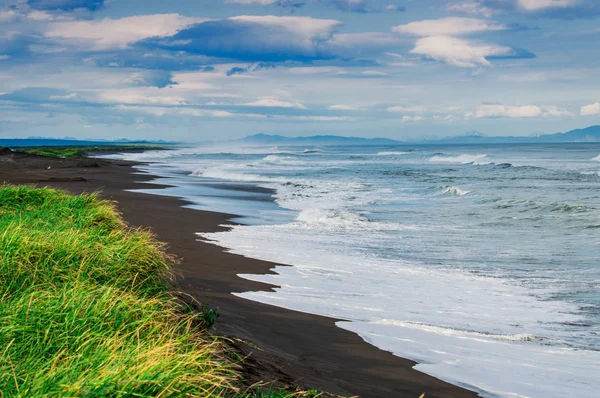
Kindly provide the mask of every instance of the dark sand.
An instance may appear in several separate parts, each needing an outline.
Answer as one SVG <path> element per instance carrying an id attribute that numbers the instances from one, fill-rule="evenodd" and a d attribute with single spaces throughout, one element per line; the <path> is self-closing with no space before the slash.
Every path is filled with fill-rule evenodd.
<path id="1" fill-rule="evenodd" d="M 132 225 L 151 228 L 161 240 L 168 243 L 170 252 L 182 259 L 176 270 L 180 276 L 178 288 L 212 307 L 218 307 L 221 315 L 215 329 L 217 334 L 234 338 L 235 345 L 240 352 L 249 355 L 244 371 L 247 378 L 252 381 L 264 380 L 295 384 L 303 388 L 316 388 L 345 396 L 358 395 L 362 397 L 419 397 L 423 392 L 428 397 L 477 397 L 474 393 L 449 384 L 412 369 L 415 363 L 392 355 L 366 343 L 358 335 L 336 327 L 333 319 L 291 311 L 238 298 L 230 293 L 271 288 L 266 285 L 238 278 L 237 273 L 267 274 L 275 264 L 246 258 L 223 252 L 221 248 L 197 240 L 195 233 L 218 231 L 231 215 L 182 208 L 186 203 L 176 198 L 128 192 L 123 190 L 149 187 L 139 182 L 150 180 L 151 176 L 135 174 L 129 162 L 82 158 L 61 160 L 12 153 L 0 150 L 0 181 L 13 184 L 33 184 L 63 188 L 75 193 L 101 191 L 104 197 L 116 201 L 125 219 Z"/>

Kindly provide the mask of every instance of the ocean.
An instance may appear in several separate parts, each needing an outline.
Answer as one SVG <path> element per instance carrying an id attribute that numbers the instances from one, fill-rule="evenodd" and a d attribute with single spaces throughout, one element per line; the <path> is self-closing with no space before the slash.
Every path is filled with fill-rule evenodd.
<path id="1" fill-rule="evenodd" d="M 336 325 L 359 334 L 366 342 L 419 363 L 415 369 L 491 397 L 594 397 L 600 390 L 600 144 L 534 144 L 526 145 L 473 145 L 325 146 L 203 147 L 112 156 L 151 163 L 139 169 L 159 176 L 154 182 L 170 184 L 171 188 L 142 190 L 149 193 L 182 197 L 193 203 L 190 207 L 236 214 L 236 225 L 226 232 L 198 234 L 236 254 L 288 265 L 275 268 L 277 275 L 239 275 L 247 279 L 279 285 L 275 292 L 245 292 L 238 296 L 272 305 L 342 319 Z"/>

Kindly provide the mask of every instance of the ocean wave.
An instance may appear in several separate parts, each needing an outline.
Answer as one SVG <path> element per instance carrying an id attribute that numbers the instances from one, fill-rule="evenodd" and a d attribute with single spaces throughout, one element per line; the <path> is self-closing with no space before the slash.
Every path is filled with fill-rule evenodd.
<path id="1" fill-rule="evenodd" d="M 305 154 L 309 154 L 318 153 L 326 152 L 323 149 L 319 148 L 313 148 L 311 149 L 306 149 L 302 152 Z"/>
<path id="2" fill-rule="evenodd" d="M 375 155 L 378 156 L 400 156 L 410 154 L 410 152 L 394 151 L 382 151 L 384 152 L 379 152 Z"/>
<path id="3" fill-rule="evenodd" d="M 559 202 L 545 203 L 540 201 L 530 200 L 509 200 L 496 204 L 494 207 L 498 209 L 508 209 L 518 207 L 524 208 L 520 212 L 529 211 L 534 211 L 538 210 L 550 212 L 580 213 L 596 210 L 582 204 L 572 204 L 564 202 Z"/>
<path id="4" fill-rule="evenodd" d="M 548 208 L 550 212 L 559 212 L 576 213 L 580 213 L 585 212 L 591 210 L 590 208 L 584 205 L 580 204 L 576 204 L 574 205 L 562 202 L 558 203 L 552 203 Z"/>
<path id="5" fill-rule="evenodd" d="M 266 155 L 260 162 L 276 165 L 285 165 L 298 166 L 302 166 L 307 164 L 307 162 L 290 156 L 270 155 Z"/>
<path id="6" fill-rule="evenodd" d="M 443 163 L 448 163 L 471 164 L 484 165 L 492 163 L 491 161 L 487 161 L 483 160 L 489 155 L 485 154 L 475 154 L 477 155 L 469 154 L 463 154 L 456 156 L 448 156 L 436 155 L 430 158 L 430 162 Z"/>
<path id="7" fill-rule="evenodd" d="M 262 159 L 263 161 L 272 162 L 279 162 L 286 159 L 290 159 L 288 157 L 284 157 L 276 155 L 267 155 Z"/>
<path id="8" fill-rule="evenodd" d="M 300 212 L 296 218 L 296 221 L 306 224 L 324 224 L 332 228 L 352 229 L 358 225 L 368 222 L 367 219 L 357 214 L 341 210 L 325 209 L 307 209 Z"/>
<path id="9" fill-rule="evenodd" d="M 207 168 L 205 169 L 200 169 L 196 170 L 191 173 L 192 176 L 211 178 L 217 179 L 261 183 L 285 183 L 290 181 L 283 178 L 277 177 L 270 177 L 253 174 L 234 172 L 229 171 L 223 168 Z"/>
<path id="10" fill-rule="evenodd" d="M 450 186 L 443 186 L 442 189 L 441 193 L 451 195 L 459 196 L 463 196 L 469 194 L 471 191 L 461 189 L 461 188 Z"/>
<path id="11" fill-rule="evenodd" d="M 313 228 L 324 231 L 334 231 L 338 232 L 343 231 L 411 231 L 423 229 L 421 226 L 402 223 L 373 221 L 359 214 L 342 209 L 334 209 L 313 208 L 300 211 L 295 220 L 294 225 L 302 229 L 309 228 Z"/>
<path id="12" fill-rule="evenodd" d="M 600 161 L 600 154 L 595 157 L 590 160 L 594 161 Z"/>

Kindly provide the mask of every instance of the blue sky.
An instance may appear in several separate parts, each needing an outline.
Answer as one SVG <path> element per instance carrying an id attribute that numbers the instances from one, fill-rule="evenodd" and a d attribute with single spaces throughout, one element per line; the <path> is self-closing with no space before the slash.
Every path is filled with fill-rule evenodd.
<path id="1" fill-rule="evenodd" d="M 90 138 L 174 139 L 192 141 L 235 138 L 254 133 L 293 135 L 331 134 L 406 139 L 457 135 L 476 131 L 490 135 L 527 135 L 543 132 L 551 133 L 600 123 L 600 0 L 169 0 L 0 0 L 0 137 L 40 136 Z"/>

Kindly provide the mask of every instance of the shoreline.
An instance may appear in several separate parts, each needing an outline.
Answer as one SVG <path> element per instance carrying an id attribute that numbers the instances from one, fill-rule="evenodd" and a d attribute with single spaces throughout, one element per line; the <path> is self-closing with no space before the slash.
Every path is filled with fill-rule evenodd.
<path id="1" fill-rule="evenodd" d="M 147 182 L 155 177 L 149 174 L 137 174 L 133 166 L 140 163 L 89 158 L 55 159 L 19 155 L 10 163 L 5 155 L 0 157 L 0 178 L 3 182 L 15 184 L 33 184 L 65 189 L 75 193 L 101 191 L 103 197 L 116 201 L 125 220 L 132 225 L 151 228 L 160 240 L 168 243 L 168 251 L 183 260 L 174 271 L 179 275 L 176 287 L 212 308 L 218 308 L 221 315 L 214 330 L 217 335 L 229 337 L 243 355 L 249 356 L 243 375 L 250 381 L 278 381 L 306 388 L 316 388 L 332 393 L 365 397 L 417 397 L 424 393 L 429 397 L 477 397 L 476 393 L 455 386 L 412 369 L 415 362 L 395 356 L 365 342 L 357 335 L 335 326 L 336 319 L 288 310 L 240 298 L 230 294 L 255 290 L 269 290 L 271 286 L 241 278 L 237 274 L 269 274 L 276 264 L 227 253 L 221 247 L 198 239 L 194 233 L 224 231 L 222 225 L 235 215 L 183 208 L 188 202 L 178 198 L 125 191 L 129 189 L 148 188 Z M 162 187 L 153 183 L 152 188 Z"/>

